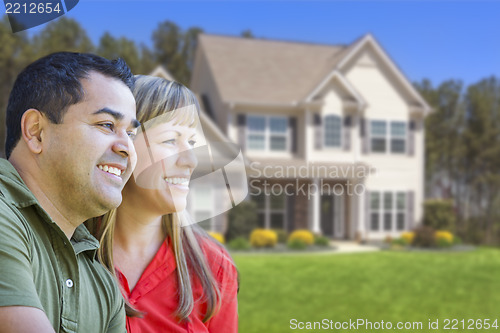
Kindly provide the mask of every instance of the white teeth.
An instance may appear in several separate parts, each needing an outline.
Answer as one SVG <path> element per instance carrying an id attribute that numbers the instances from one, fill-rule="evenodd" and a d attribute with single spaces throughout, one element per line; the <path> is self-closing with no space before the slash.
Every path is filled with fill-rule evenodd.
<path id="1" fill-rule="evenodd" d="M 120 169 L 113 167 L 105 165 L 98 165 L 98 167 L 99 169 L 104 171 L 115 175 L 120 176 L 122 172 Z"/>
<path id="2" fill-rule="evenodd" d="M 179 184 L 187 186 L 189 183 L 189 179 L 185 178 L 179 178 L 175 177 L 173 178 L 165 178 L 165 181 L 174 185 L 178 185 Z"/>

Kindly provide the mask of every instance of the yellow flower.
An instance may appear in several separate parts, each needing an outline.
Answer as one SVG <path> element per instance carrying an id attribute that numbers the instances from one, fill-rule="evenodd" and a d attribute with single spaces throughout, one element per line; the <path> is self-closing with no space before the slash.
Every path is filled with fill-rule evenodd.
<path id="1" fill-rule="evenodd" d="M 308 230 L 303 229 L 299 229 L 291 233 L 288 240 L 291 241 L 297 239 L 301 240 L 306 244 L 311 246 L 314 242 L 314 235 Z"/>
<path id="2" fill-rule="evenodd" d="M 444 240 L 451 244 L 453 243 L 453 234 L 448 231 L 440 230 L 439 230 L 435 232 L 435 237 L 437 241 L 442 240 Z"/>
<path id="3" fill-rule="evenodd" d="M 412 244 L 413 241 L 415 237 L 415 233 L 413 232 L 404 232 L 401 234 L 401 238 L 405 240 L 407 244 Z"/>
<path id="4" fill-rule="evenodd" d="M 252 246 L 257 247 L 273 247 L 276 245 L 278 238 L 277 234 L 275 231 L 268 229 L 254 229 L 251 234 L 250 237 L 250 242 Z"/>
<path id="5" fill-rule="evenodd" d="M 219 242 L 223 244 L 225 243 L 225 240 L 224 236 L 220 233 L 209 231 L 208 230 L 208 234 Z"/>

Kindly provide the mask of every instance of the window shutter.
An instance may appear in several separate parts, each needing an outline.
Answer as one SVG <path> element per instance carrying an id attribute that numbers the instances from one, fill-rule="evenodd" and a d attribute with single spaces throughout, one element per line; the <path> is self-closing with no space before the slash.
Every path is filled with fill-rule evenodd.
<path id="1" fill-rule="evenodd" d="M 292 195 L 290 196 L 286 196 L 286 220 L 287 218 L 286 225 L 286 229 L 289 233 L 296 229 L 295 228 L 295 197 L 296 196 Z"/>
<path id="2" fill-rule="evenodd" d="M 246 149 L 246 115 L 244 114 L 238 114 L 237 117 L 238 138 L 238 143 L 243 151 L 247 150 Z"/>
<path id="3" fill-rule="evenodd" d="M 414 191 L 409 191 L 407 192 L 406 219 L 406 225 L 409 231 L 413 229 L 415 225 L 414 210 L 414 200 L 415 194 L 414 196 Z"/>
<path id="4" fill-rule="evenodd" d="M 365 205 L 364 209 L 365 215 L 365 234 L 369 233 L 371 231 L 370 220 L 370 204 L 371 206 L 370 197 L 370 191 L 369 191 L 365 189 Z"/>
<path id="5" fill-rule="evenodd" d="M 317 150 L 321 150 L 323 146 L 323 135 L 322 122 L 321 115 L 319 114 L 314 114 L 314 122 L 315 142 L 315 149 Z"/>
<path id="6" fill-rule="evenodd" d="M 351 127 L 352 117 L 350 116 L 346 116 L 345 118 L 344 116 L 343 129 L 343 150 L 348 151 L 351 149 Z"/>
<path id="7" fill-rule="evenodd" d="M 410 156 L 414 156 L 415 154 L 415 138 L 416 122 L 415 120 L 411 120 L 408 124 L 408 155 Z"/>
<path id="8" fill-rule="evenodd" d="M 368 119 L 364 118 L 361 119 L 360 128 L 360 134 L 362 138 L 362 145 L 361 149 L 363 154 L 368 154 L 370 150 L 370 137 L 369 132 L 370 132 Z"/>
<path id="9" fill-rule="evenodd" d="M 291 139 L 291 149 L 292 153 L 296 153 L 297 151 L 297 118 L 295 117 L 290 117 L 289 119 L 289 123 Z"/>

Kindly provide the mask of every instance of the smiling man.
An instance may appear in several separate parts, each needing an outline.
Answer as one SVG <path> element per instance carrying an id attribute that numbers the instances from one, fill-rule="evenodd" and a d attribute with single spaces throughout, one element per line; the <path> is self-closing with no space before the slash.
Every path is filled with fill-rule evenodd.
<path id="1" fill-rule="evenodd" d="M 95 252 L 99 245 L 82 224 L 87 219 L 98 216 L 119 205 L 122 199 L 121 192 L 132 172 L 136 162 L 136 155 L 131 139 L 139 124 L 135 117 L 135 102 L 131 91 L 133 76 L 124 61 L 110 61 L 94 55 L 63 52 L 44 57 L 30 65 L 19 74 L 10 96 L 7 111 L 7 129 L 6 152 L 8 160 L 0 160 L 0 323 L 0 332 L 125 332 L 125 317 L 122 298 L 111 276 L 95 259 Z"/>

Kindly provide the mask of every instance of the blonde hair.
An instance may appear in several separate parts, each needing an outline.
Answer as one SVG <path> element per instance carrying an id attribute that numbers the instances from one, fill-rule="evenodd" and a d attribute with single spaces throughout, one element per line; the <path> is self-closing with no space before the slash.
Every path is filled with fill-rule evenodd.
<path id="1" fill-rule="evenodd" d="M 220 307 L 221 299 L 220 289 L 200 245 L 200 241 L 212 241 L 204 230 L 195 224 L 191 223 L 189 215 L 184 211 L 165 215 L 162 219 L 162 226 L 166 236 L 170 237 L 177 267 L 177 277 L 179 288 L 179 303 L 175 313 L 180 321 L 187 320 L 193 310 L 195 302 L 192 289 L 194 276 L 200 281 L 204 292 L 204 299 L 207 309 L 203 319 L 204 323 L 214 316 Z M 165 122 L 175 118 L 176 123 L 193 127 L 197 124 L 198 118 L 195 113 L 199 112 L 199 104 L 194 94 L 181 84 L 150 76 L 136 76 L 135 86 L 133 90 L 137 105 L 137 118 L 142 124 L 142 130 L 149 128 L 160 121 Z M 112 210 L 101 218 L 100 224 L 95 220 L 89 225 L 89 229 L 97 236 L 100 241 L 101 245 L 98 251 L 98 258 L 105 267 L 116 277 L 113 259 L 113 240 L 116 210 Z M 126 310 L 127 316 L 134 317 L 143 316 L 126 301 Z M 196 108 L 179 109 L 193 104 Z"/>

